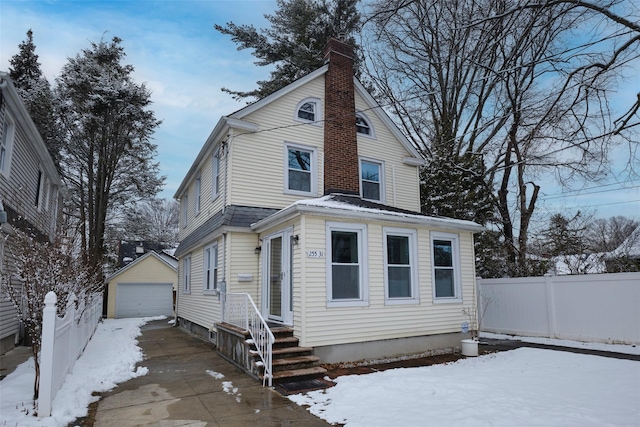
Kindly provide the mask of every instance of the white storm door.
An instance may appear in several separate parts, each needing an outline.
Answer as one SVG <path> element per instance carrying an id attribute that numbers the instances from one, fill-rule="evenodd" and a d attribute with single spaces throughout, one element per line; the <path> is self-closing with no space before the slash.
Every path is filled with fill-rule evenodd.
<path id="1" fill-rule="evenodd" d="M 292 324 L 292 285 L 291 262 L 292 230 L 289 229 L 273 234 L 263 239 L 263 264 L 264 268 L 263 283 L 263 315 L 269 320 L 287 324 Z"/>

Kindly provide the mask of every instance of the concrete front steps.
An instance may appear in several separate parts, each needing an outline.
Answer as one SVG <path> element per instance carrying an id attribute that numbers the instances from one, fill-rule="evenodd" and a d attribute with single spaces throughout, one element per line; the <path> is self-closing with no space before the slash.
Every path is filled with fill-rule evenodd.
<path id="1" fill-rule="evenodd" d="M 270 327 L 275 339 L 272 354 L 273 383 L 288 383 L 298 381 L 306 381 L 323 377 L 327 371 L 319 365 L 319 358 L 313 354 L 313 347 L 300 347 L 298 339 L 293 336 L 293 329 L 281 326 Z M 260 379 L 264 379 L 264 370 L 261 363 L 256 363 L 257 373 Z M 254 357 L 255 362 L 260 360 L 254 347 L 250 352 Z"/>

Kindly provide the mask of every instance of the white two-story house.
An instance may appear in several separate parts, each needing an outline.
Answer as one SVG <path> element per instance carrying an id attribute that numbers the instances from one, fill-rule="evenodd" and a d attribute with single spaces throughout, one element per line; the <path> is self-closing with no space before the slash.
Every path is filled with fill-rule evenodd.
<path id="1" fill-rule="evenodd" d="M 29 233 L 41 241 L 53 241 L 62 207 L 62 183 L 54 163 L 38 131 L 11 80 L 7 73 L 0 71 L 0 274 L 11 279 L 13 286 L 21 286 L 14 272 L 11 256 L 14 230 L 20 229 Z M 10 350 L 22 337 L 20 323 L 12 303 L 0 296 L 0 353 Z"/>
<path id="2" fill-rule="evenodd" d="M 264 318 L 271 324 L 290 327 L 302 347 L 313 347 L 320 360 L 328 363 L 420 352 L 460 345 L 463 308 L 475 305 L 475 281 L 473 234 L 483 229 L 474 222 L 420 215 L 419 178 L 418 169 L 425 161 L 357 79 L 353 76 L 352 47 L 332 38 L 326 46 L 326 65 L 267 97 L 219 120 L 175 194 L 181 205 L 180 244 L 175 254 L 179 259 L 179 285 L 176 310 L 179 325 L 216 339 L 219 331 L 224 300 L 218 293 L 249 293 Z"/>

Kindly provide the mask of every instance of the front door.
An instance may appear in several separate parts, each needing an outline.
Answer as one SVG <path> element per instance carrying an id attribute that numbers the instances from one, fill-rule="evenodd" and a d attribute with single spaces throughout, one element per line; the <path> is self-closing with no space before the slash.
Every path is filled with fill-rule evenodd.
<path id="1" fill-rule="evenodd" d="M 263 264 L 264 268 L 263 283 L 263 316 L 268 320 L 290 325 L 292 324 L 292 284 L 291 263 L 292 229 L 287 229 L 271 235 L 263 239 Z"/>

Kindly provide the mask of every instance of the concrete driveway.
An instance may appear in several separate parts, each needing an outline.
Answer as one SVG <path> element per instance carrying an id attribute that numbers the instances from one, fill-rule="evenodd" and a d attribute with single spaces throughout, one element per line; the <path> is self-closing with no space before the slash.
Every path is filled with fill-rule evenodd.
<path id="1" fill-rule="evenodd" d="M 96 427 L 169 426 L 279 426 L 328 426 L 326 422 L 312 415 L 304 408 L 298 406 L 244 373 L 217 355 L 213 345 L 167 324 L 166 320 L 147 323 L 142 329 L 142 336 L 137 338 L 146 358 L 138 365 L 149 368 L 149 374 L 131 380 L 102 395 L 101 399 L 93 405 L 89 419 L 83 421 L 83 425 L 91 425 L 91 420 Z"/>

